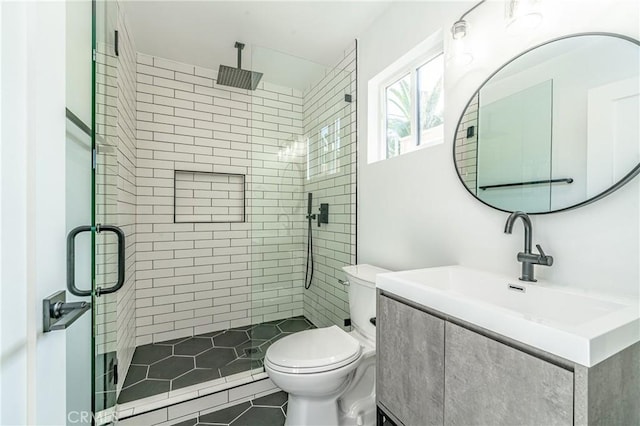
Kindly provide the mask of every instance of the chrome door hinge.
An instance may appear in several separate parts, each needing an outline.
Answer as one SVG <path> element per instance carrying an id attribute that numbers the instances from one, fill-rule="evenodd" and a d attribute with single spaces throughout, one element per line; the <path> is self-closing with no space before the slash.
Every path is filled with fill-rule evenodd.
<path id="1" fill-rule="evenodd" d="M 94 148 L 92 151 L 92 168 L 95 170 L 97 167 L 97 150 Z"/>
<path id="2" fill-rule="evenodd" d="M 96 50 L 94 49 L 92 49 L 92 59 L 95 63 L 96 59 Z"/>

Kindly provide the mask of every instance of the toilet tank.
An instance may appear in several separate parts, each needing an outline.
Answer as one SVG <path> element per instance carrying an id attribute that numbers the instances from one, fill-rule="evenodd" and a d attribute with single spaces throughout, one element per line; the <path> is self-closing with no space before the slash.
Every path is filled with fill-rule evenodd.
<path id="1" fill-rule="evenodd" d="M 370 321 L 371 318 L 376 317 L 376 298 L 375 279 L 377 274 L 382 273 L 391 272 L 385 269 L 366 264 L 344 266 L 343 268 L 348 282 L 349 306 L 351 323 L 353 327 L 371 341 L 375 341 L 375 327 Z"/>

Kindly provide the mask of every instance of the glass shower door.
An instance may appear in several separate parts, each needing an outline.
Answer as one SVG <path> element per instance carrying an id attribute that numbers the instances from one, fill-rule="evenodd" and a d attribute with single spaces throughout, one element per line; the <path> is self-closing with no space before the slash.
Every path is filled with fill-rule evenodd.
<path id="1" fill-rule="evenodd" d="M 257 90 L 251 93 L 252 113 L 251 175 L 249 179 L 249 217 L 252 231 L 250 283 L 252 305 L 251 320 L 254 325 L 251 332 L 252 347 L 259 348 L 252 356 L 263 357 L 270 345 L 284 336 L 315 326 L 322 327 L 336 325 L 347 328 L 344 320 L 349 318 L 348 295 L 345 288 L 338 280 L 344 280 L 343 266 L 355 263 L 355 259 L 356 67 L 356 43 L 351 43 L 333 64 L 321 64 L 263 47 L 252 45 L 251 70 L 264 72 L 263 80 Z M 321 208 L 327 213 L 326 220 L 319 223 Z M 298 70 L 294 78 L 290 72 L 291 68 Z"/>
<path id="2" fill-rule="evenodd" d="M 66 66 L 67 70 L 66 99 L 67 106 L 66 157 L 66 223 L 73 249 L 68 260 L 71 266 L 68 272 L 69 287 L 66 295 L 68 301 L 92 301 L 91 315 L 82 315 L 66 332 L 67 352 L 67 423 L 72 424 L 103 424 L 112 421 L 115 408 L 118 381 L 117 334 L 117 295 L 113 291 L 123 279 L 123 238 L 118 227 L 112 226 L 117 223 L 117 168 L 116 93 L 117 61 L 114 54 L 115 29 L 117 14 L 117 3 L 109 1 L 82 0 L 66 3 Z"/>
<path id="3" fill-rule="evenodd" d="M 92 179 L 93 147 L 91 124 L 92 120 L 92 5 L 90 0 L 66 2 L 66 116 L 65 183 L 66 231 L 70 232 L 80 226 L 87 226 L 92 223 L 93 187 Z M 91 424 L 93 408 L 92 399 L 92 316 L 90 311 L 83 315 L 71 326 L 64 331 L 66 339 L 66 400 L 67 424 Z M 85 232 L 75 238 L 74 263 L 75 286 L 90 291 L 93 279 L 92 270 L 93 261 L 91 233 Z M 83 296 L 72 295 L 68 290 L 65 297 L 68 302 L 91 301 L 90 294 Z"/>
<path id="4" fill-rule="evenodd" d="M 66 140 L 66 227 L 68 232 L 77 227 L 90 223 L 91 217 L 90 199 L 91 195 L 91 138 L 87 128 L 71 110 L 67 109 Z M 72 423 L 90 424 L 91 403 L 91 373 L 92 369 L 90 340 L 92 320 L 90 313 L 86 313 L 65 331 L 67 360 L 66 372 L 67 406 L 67 422 Z M 75 276 L 78 287 L 91 288 L 91 239 L 88 233 L 77 237 L 75 243 Z M 89 301 L 88 297 L 75 296 L 67 292 L 66 297 L 67 302 Z"/>
<path id="5" fill-rule="evenodd" d="M 120 247 L 117 232 L 104 232 L 119 230 L 118 206 L 118 90 L 117 83 L 119 62 L 116 53 L 116 33 L 118 14 L 118 3 L 111 1 L 93 1 L 93 41 L 94 56 L 93 77 L 93 124 L 94 134 L 93 141 L 95 166 L 93 172 L 93 225 L 97 231 L 93 235 L 94 265 L 93 308 L 93 364 L 94 380 L 93 393 L 94 399 L 93 404 L 97 425 L 109 421 L 116 412 L 117 392 L 125 373 L 119 375 L 118 350 L 118 311 L 119 291 L 110 293 L 103 291 L 123 282 L 123 260 L 120 251 L 125 247 Z"/>

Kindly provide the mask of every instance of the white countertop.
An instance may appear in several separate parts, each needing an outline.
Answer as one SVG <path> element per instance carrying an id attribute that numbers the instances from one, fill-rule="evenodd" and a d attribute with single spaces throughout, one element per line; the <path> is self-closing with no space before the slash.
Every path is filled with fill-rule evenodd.
<path id="1" fill-rule="evenodd" d="M 378 274 L 376 280 L 377 288 L 424 306 L 478 326 L 584 366 L 590 367 L 633 344 L 640 341 L 640 303 L 638 299 L 617 298 L 557 285 L 541 280 L 535 283 L 527 283 L 514 278 L 459 266 L 440 267 Z M 510 289 L 509 285 L 520 287 L 523 291 Z"/>

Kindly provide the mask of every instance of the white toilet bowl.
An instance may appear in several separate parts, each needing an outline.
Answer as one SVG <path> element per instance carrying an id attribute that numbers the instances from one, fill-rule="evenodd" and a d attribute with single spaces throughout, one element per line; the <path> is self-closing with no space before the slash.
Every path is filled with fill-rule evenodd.
<path id="1" fill-rule="evenodd" d="M 356 338 L 336 326 L 303 331 L 281 339 L 282 345 L 273 345 L 268 349 L 265 359 L 265 368 L 271 379 L 277 386 L 289 393 L 286 426 L 299 425 L 320 426 L 348 424 L 340 421 L 346 417 L 346 410 L 338 405 L 338 399 L 350 389 L 355 388 L 356 371 L 365 360 L 376 360 L 373 348 L 364 348 Z M 362 417 L 363 412 L 353 413 Z"/>
<path id="2" fill-rule="evenodd" d="M 354 330 L 348 333 L 335 326 L 302 331 L 283 338 L 269 347 L 265 356 L 265 370 L 276 385 L 289 394 L 286 426 L 366 426 L 375 424 L 375 328 L 369 321 L 375 314 L 375 274 L 389 271 L 368 265 L 357 265 L 344 268 L 348 278 L 351 319 Z"/>

